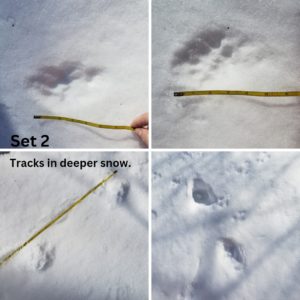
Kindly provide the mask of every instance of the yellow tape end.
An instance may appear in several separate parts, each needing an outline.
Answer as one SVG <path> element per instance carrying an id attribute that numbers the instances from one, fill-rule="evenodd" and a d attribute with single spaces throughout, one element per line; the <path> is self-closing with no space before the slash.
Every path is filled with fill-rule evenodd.
<path id="1" fill-rule="evenodd" d="M 174 96 L 176 97 L 180 96 L 184 96 L 184 93 L 182 92 L 174 92 Z"/>

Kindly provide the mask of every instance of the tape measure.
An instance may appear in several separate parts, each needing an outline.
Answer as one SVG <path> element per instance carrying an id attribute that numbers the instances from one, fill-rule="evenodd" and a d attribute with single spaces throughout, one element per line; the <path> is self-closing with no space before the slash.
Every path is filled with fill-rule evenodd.
<path id="1" fill-rule="evenodd" d="M 246 96 L 267 97 L 285 97 L 300 96 L 300 91 L 288 91 L 282 92 L 284 91 L 273 92 L 253 91 L 228 90 L 203 90 L 199 91 L 186 91 L 174 92 L 174 96 L 176 97 L 185 96 L 191 96 L 212 95 L 235 95 Z"/>
<path id="2" fill-rule="evenodd" d="M 82 124 L 88 126 L 106 129 L 123 130 L 127 130 L 132 131 L 135 129 L 130 126 L 114 125 L 112 125 L 102 124 L 90 122 L 78 119 L 71 118 L 60 116 L 39 115 L 38 115 L 34 115 L 34 119 L 53 120 L 64 121 Z"/>
<path id="3" fill-rule="evenodd" d="M 73 203 L 67 208 L 43 227 L 35 233 L 26 241 L 6 256 L 2 259 L 0 261 L 0 267 L 7 262 L 20 251 L 35 239 L 41 234 L 53 225 L 58 221 L 65 215 L 75 207 L 86 199 L 89 195 L 95 191 L 106 182 L 114 176 L 117 172 L 118 171 L 114 171 L 114 172 L 105 178 L 99 183 L 91 189 L 85 194 L 80 198 Z"/>

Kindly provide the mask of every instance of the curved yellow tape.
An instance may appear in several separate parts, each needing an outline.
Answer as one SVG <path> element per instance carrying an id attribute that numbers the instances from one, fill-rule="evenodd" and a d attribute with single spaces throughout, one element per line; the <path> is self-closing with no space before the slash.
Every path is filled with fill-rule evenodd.
<path id="1" fill-rule="evenodd" d="M 124 130 L 128 130 L 133 131 L 134 129 L 130 126 L 112 125 L 100 124 L 86 121 L 78 119 L 71 118 L 60 116 L 39 115 L 34 115 L 34 119 L 56 120 L 63 121 L 71 122 L 75 123 L 79 123 L 85 125 L 94 127 L 107 129 Z"/>
<path id="2" fill-rule="evenodd" d="M 57 216 L 38 231 L 34 234 L 26 241 L 13 251 L 2 259 L 0 262 L 0 267 L 5 263 L 7 262 L 21 250 L 46 230 L 53 225 L 66 214 L 88 197 L 88 196 L 101 186 L 110 179 L 118 172 L 114 170 L 114 172 L 105 178 L 99 183 L 80 198 L 63 211 Z"/>
<path id="3" fill-rule="evenodd" d="M 203 90 L 199 91 L 186 91 L 174 92 L 174 96 L 188 96 L 209 95 L 238 95 L 247 96 L 266 97 L 285 97 L 296 96 L 300 96 L 300 91 L 272 92 L 252 91 L 229 90 L 228 90 Z"/>

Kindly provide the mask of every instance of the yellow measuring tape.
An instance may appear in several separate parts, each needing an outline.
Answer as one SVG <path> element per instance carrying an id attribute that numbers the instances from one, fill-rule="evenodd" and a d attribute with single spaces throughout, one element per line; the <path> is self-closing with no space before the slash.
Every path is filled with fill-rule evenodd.
<path id="1" fill-rule="evenodd" d="M 106 129 L 124 130 L 128 130 L 133 131 L 134 129 L 130 126 L 114 125 L 110 125 L 95 123 L 82 120 L 78 119 L 71 118 L 60 116 L 39 115 L 34 115 L 34 119 L 54 120 L 65 121 L 69 122 L 78 123 L 89 126 L 94 127 Z"/>
<path id="2" fill-rule="evenodd" d="M 210 95 L 238 95 L 247 96 L 266 97 L 283 97 L 300 96 L 300 91 L 288 91 L 284 92 L 280 91 L 276 92 L 251 91 L 230 90 L 203 90 L 199 91 L 186 91 L 174 92 L 174 96 L 178 97 L 181 96 L 189 96 Z"/>
<path id="3" fill-rule="evenodd" d="M 57 216 L 38 231 L 34 234 L 26 241 L 6 256 L 0 261 L 0 267 L 5 263 L 7 262 L 21 250 L 41 234 L 46 230 L 53 225 L 65 215 L 84 200 L 92 193 L 110 179 L 118 172 L 114 170 L 114 172 L 105 178 L 99 183 L 80 198 L 63 211 Z"/>

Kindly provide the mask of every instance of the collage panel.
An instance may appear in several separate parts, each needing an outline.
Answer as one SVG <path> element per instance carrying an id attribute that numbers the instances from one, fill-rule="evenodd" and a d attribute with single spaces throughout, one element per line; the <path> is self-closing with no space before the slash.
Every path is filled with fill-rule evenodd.
<path id="1" fill-rule="evenodd" d="M 242 299 L 249 300 L 281 299 L 298 300 L 300 295 L 299 248 L 300 222 L 299 214 L 300 206 L 300 152 L 154 152 L 152 159 L 153 166 L 152 173 L 152 300 L 178 299 L 193 300 L 238 300 Z"/>
<path id="2" fill-rule="evenodd" d="M 9 152 L 0 154 L 1 183 L 0 200 L 0 299 L 7 300 L 72 300 L 97 300 L 101 299 L 148 300 L 148 160 L 147 153 L 117 152 L 55 152 Z"/>
<path id="3" fill-rule="evenodd" d="M 299 49 L 300 31 L 299 27 L 300 13 L 299 1 L 294 0 L 280 1 L 261 1 L 227 0 L 207 1 L 191 0 L 187 1 L 179 0 L 152 0 L 152 95 L 153 148 L 195 149 L 200 148 L 216 149 L 241 148 L 300 148 L 299 128 L 300 90 L 299 82 L 300 70 Z"/>
<path id="4" fill-rule="evenodd" d="M 0 295 L 1 300 L 298 300 L 300 292 L 300 253 L 299 249 L 300 226 L 300 141 L 299 134 L 300 92 L 299 79 L 300 3 L 296 0 L 200 0 L 48 0 L 42 1 L 1 0 L 0 6 Z"/>
<path id="5" fill-rule="evenodd" d="M 113 149 L 126 148 L 144 148 L 145 146 L 139 135 L 143 136 L 144 125 L 134 120 L 140 115 L 148 112 L 148 46 L 148 0 L 132 0 L 128 1 L 118 0 L 95 0 L 33 1 L 3 0 L 0 4 L 0 56 L 0 148 L 18 147 L 81 148 Z M 139 128 L 135 133 L 134 128 Z"/>

